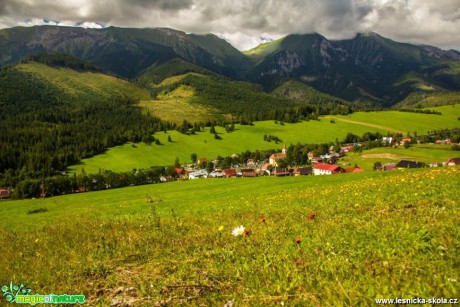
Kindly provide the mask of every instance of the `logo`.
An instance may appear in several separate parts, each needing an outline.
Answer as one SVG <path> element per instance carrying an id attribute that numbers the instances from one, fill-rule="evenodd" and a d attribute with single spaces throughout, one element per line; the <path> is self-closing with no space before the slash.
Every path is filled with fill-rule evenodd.
<path id="1" fill-rule="evenodd" d="M 44 295 L 36 293 L 37 294 L 31 294 L 32 290 L 28 288 L 23 284 L 17 285 L 13 284 L 11 280 L 10 285 L 3 285 L 1 289 L 3 293 L 2 297 L 3 296 L 7 302 L 19 304 L 28 304 L 32 305 L 41 304 L 85 304 L 85 295 L 73 295 L 61 294 L 63 295 L 50 294 Z"/>

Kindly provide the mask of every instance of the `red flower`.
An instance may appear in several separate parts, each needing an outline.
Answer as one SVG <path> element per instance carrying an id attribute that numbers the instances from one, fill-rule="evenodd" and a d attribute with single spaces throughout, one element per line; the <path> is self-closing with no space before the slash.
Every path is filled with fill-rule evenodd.
<path id="1" fill-rule="evenodd" d="M 261 223 L 265 223 L 266 219 L 263 217 L 261 217 L 260 220 Z"/>
<path id="2" fill-rule="evenodd" d="M 314 213 L 310 213 L 308 216 L 309 219 L 311 220 L 315 218 L 316 214 Z"/>
<path id="3" fill-rule="evenodd" d="M 296 237 L 294 241 L 296 242 L 294 243 L 300 244 L 301 242 L 301 238 L 300 237 Z"/>
<path id="4" fill-rule="evenodd" d="M 252 231 L 248 228 L 245 228 L 244 233 L 243 231 L 243 236 L 249 236 L 251 232 Z"/>

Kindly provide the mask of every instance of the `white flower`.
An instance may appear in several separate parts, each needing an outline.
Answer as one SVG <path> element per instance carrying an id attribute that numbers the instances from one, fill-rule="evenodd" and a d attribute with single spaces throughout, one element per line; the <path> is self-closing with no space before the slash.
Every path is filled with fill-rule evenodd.
<path id="1" fill-rule="evenodd" d="M 245 231 L 245 227 L 241 225 L 242 226 L 240 226 L 236 228 L 232 231 L 232 235 L 237 236 L 243 235 L 244 231 Z"/>

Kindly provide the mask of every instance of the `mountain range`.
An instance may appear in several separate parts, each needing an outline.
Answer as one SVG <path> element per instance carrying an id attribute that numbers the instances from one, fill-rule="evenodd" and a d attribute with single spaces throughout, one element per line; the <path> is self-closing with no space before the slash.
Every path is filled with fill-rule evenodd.
<path id="1" fill-rule="evenodd" d="M 31 54 L 60 52 L 85 61 L 112 75 L 139 83 L 160 82 L 168 77 L 192 72 L 218 75 L 222 79 L 259 84 L 265 92 L 271 92 L 286 83 L 300 85 L 351 102 L 359 101 L 382 107 L 389 107 L 408 99 L 414 103 L 428 95 L 438 95 L 460 91 L 460 52 L 453 50 L 442 50 L 433 46 L 415 45 L 397 42 L 374 33 L 358 34 L 352 39 L 331 41 L 319 34 L 289 35 L 278 40 L 263 44 L 249 51 L 241 52 L 224 40 L 212 34 L 197 35 L 166 28 L 142 29 L 109 27 L 102 29 L 88 29 L 73 27 L 38 26 L 34 27 L 18 27 L 0 30 L 0 67 L 16 63 Z M 277 96 L 288 93 L 289 97 L 302 96 L 285 89 L 276 91 Z"/>

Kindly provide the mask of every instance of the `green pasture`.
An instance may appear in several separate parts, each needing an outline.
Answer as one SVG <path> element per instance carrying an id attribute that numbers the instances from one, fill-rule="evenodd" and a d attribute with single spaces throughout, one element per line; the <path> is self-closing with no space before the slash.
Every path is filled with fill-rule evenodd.
<path id="1" fill-rule="evenodd" d="M 317 121 L 308 121 L 292 124 L 277 124 L 273 121 L 254 122 L 254 126 L 235 125 L 236 131 L 228 133 L 221 127 L 215 127 L 222 139 L 217 141 L 209 131 L 209 127 L 195 135 L 187 135 L 181 134 L 176 131 L 160 132 L 153 135 L 161 141 L 162 145 L 147 145 L 143 143 L 133 144 L 129 143 L 124 145 L 108 149 L 105 153 L 91 158 L 82 160 L 80 164 L 70 167 L 70 171 L 80 173 L 83 167 L 87 173 L 95 173 L 100 170 L 125 171 L 159 165 L 172 165 L 176 157 L 183 163 L 191 162 L 190 154 L 195 153 L 200 157 L 211 159 L 221 156 L 227 156 L 240 153 L 246 150 L 281 149 L 284 144 L 264 141 L 263 135 L 275 135 L 288 144 L 304 143 L 324 143 L 333 142 L 337 139 L 341 142 L 349 131 L 360 136 L 367 132 L 379 132 L 383 134 L 393 131 L 425 133 L 430 130 L 458 127 L 460 112 L 460 105 L 434 108 L 441 111 L 443 115 L 432 115 L 392 111 L 382 112 L 360 112 L 347 116 L 326 116 Z M 330 123 L 330 118 L 336 118 L 335 123 Z M 168 136 L 171 136 L 172 142 L 168 142 Z M 411 125 L 416 128 L 406 130 Z"/>
<path id="2" fill-rule="evenodd" d="M 0 201 L 0 234 L 2 241 L 0 248 L 0 282 L 26 285 L 35 293 L 84 294 L 88 306 L 107 306 L 119 304 L 135 306 L 188 305 L 220 306 L 230 302 L 238 306 L 372 306 L 377 298 L 412 297 L 458 298 L 460 228 L 459 201 L 460 168 L 455 167 L 446 168 L 322 176 L 278 178 L 269 177 L 251 178 L 208 179 L 141 186 L 33 200 Z M 242 224 L 248 231 L 248 236 L 232 236 L 232 230 Z M 28 214 L 34 210 L 42 209 L 40 213 Z"/>
<path id="3" fill-rule="evenodd" d="M 356 164 L 365 170 L 372 171 L 375 162 L 379 162 L 383 165 L 387 163 L 397 163 L 401 160 L 410 160 L 422 162 L 428 164 L 437 162 L 440 165 L 448 160 L 449 158 L 460 157 L 460 152 L 451 150 L 451 145 L 421 144 L 419 145 L 413 145 L 407 149 L 401 146 L 397 148 L 385 147 L 375 148 L 358 153 L 351 152 L 341 159 L 340 162 L 344 167 L 354 166 Z"/>
<path id="4" fill-rule="evenodd" d="M 326 116 L 326 118 L 333 118 L 339 122 L 344 121 L 352 123 L 364 125 L 370 128 L 378 128 L 392 132 L 401 132 L 405 134 L 409 131 L 412 135 L 414 131 L 420 134 L 425 134 L 429 131 L 440 129 L 452 128 L 459 127 L 460 123 L 458 119 L 460 116 L 460 105 L 455 105 L 429 108 L 427 109 L 439 111 L 442 115 L 423 114 L 394 111 L 366 112 L 358 112 L 343 116 L 342 115 Z"/>

